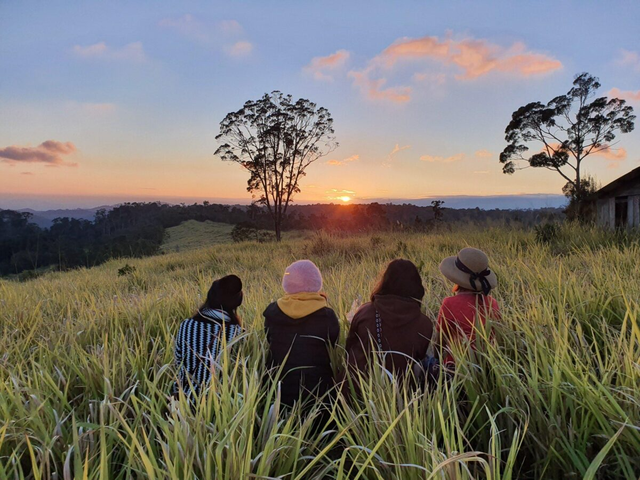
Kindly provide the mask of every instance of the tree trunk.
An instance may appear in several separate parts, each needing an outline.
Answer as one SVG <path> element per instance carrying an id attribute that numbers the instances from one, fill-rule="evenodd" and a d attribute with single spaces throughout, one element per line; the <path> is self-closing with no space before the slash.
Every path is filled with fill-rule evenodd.
<path id="1" fill-rule="evenodd" d="M 280 216 L 276 216 L 274 220 L 274 224 L 275 230 L 276 241 L 279 242 L 281 241 L 281 218 L 278 217 Z"/>

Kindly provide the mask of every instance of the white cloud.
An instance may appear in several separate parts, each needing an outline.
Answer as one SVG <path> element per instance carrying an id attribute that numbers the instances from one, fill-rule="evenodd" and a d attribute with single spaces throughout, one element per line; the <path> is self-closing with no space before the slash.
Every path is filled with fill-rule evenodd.
<path id="1" fill-rule="evenodd" d="M 147 59 L 141 42 L 134 42 L 126 45 L 121 48 L 115 48 L 109 47 L 104 41 L 87 46 L 75 45 L 72 52 L 77 56 L 84 59 L 100 59 L 124 61 L 136 62 L 141 63 L 146 61 Z"/>
<path id="2" fill-rule="evenodd" d="M 635 51 L 631 51 L 622 49 L 618 58 L 616 59 L 615 63 L 621 66 L 630 68 L 637 72 L 640 72 L 640 54 Z"/>
<path id="3" fill-rule="evenodd" d="M 232 57 L 243 57 L 248 56 L 252 52 L 254 47 L 252 43 L 247 41 L 238 41 L 232 45 L 225 47 L 225 53 Z"/>
<path id="4" fill-rule="evenodd" d="M 238 35 L 243 33 L 244 29 L 238 21 L 234 20 L 224 20 L 217 23 L 217 28 L 224 33 L 228 35 Z"/>
<path id="5" fill-rule="evenodd" d="M 161 27 L 172 29 L 176 31 L 180 34 L 190 39 L 202 42 L 207 42 L 210 40 L 210 36 L 203 24 L 196 19 L 192 14 L 186 14 L 177 18 L 167 18 L 160 21 L 158 25 Z"/>

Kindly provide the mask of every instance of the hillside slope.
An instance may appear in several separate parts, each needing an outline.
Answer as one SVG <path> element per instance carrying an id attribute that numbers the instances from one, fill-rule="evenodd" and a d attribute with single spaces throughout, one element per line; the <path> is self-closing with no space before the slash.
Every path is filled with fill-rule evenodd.
<path id="1" fill-rule="evenodd" d="M 218 244 L 232 242 L 231 233 L 233 229 L 233 225 L 225 223 L 211 222 L 212 221 L 199 222 L 195 220 L 189 220 L 174 227 L 168 228 L 165 233 L 165 239 L 162 245 L 161 250 L 166 253 L 186 251 Z"/>

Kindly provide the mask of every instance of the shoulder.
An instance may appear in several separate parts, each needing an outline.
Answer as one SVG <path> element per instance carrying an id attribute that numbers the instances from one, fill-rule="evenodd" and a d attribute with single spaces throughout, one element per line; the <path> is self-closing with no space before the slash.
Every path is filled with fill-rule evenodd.
<path id="1" fill-rule="evenodd" d="M 281 314 L 281 311 L 277 303 L 278 302 L 273 302 L 266 307 L 263 313 L 263 315 L 266 319 L 271 318 L 280 314 Z"/>
<path id="2" fill-rule="evenodd" d="M 189 328 L 193 325 L 194 321 L 193 318 L 187 318 L 181 322 L 179 326 L 179 330 L 184 330 Z"/>
<path id="3" fill-rule="evenodd" d="M 425 331 L 429 333 L 433 330 L 433 327 L 435 320 L 433 317 L 427 314 L 423 313 L 421 313 L 419 319 L 421 330 Z"/>
<path id="4" fill-rule="evenodd" d="M 358 316 L 365 316 L 373 314 L 375 314 L 375 308 L 373 302 L 368 302 L 364 304 L 357 310 L 357 311 L 355 315 Z"/>
<path id="5" fill-rule="evenodd" d="M 334 310 L 329 307 L 325 307 L 321 310 L 323 310 L 324 314 L 330 322 L 335 323 L 339 323 L 339 319 L 337 315 Z"/>
<path id="6" fill-rule="evenodd" d="M 450 304 L 455 302 L 457 297 L 454 295 L 455 296 L 451 296 L 445 297 L 442 301 L 442 306 L 446 306 Z"/>
<path id="7" fill-rule="evenodd" d="M 356 312 L 351 323 L 352 328 L 353 328 L 363 323 L 375 318 L 375 308 L 372 302 L 368 302 L 360 307 Z"/>

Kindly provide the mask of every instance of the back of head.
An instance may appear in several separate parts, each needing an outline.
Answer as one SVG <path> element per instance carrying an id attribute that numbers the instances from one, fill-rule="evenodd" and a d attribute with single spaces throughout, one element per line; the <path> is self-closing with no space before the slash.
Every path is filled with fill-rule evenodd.
<path id="1" fill-rule="evenodd" d="M 207 295 L 207 299 L 204 306 L 210 308 L 217 309 L 221 309 L 235 317 L 235 311 L 241 304 L 243 299 L 242 282 L 238 276 L 234 275 L 229 275 L 214 281 Z"/>
<path id="2" fill-rule="evenodd" d="M 283 288 L 287 294 L 308 293 L 319 293 L 322 289 L 323 283 L 322 276 L 317 266 L 311 260 L 298 260 L 287 267 L 283 276 L 282 284 Z"/>
<path id="3" fill-rule="evenodd" d="M 381 279 L 374 289 L 371 296 L 372 302 L 376 295 L 395 295 L 415 299 L 419 301 L 424 297 L 425 292 L 420 274 L 417 268 L 411 261 L 404 259 L 397 259 L 390 262 L 385 271 Z"/>

